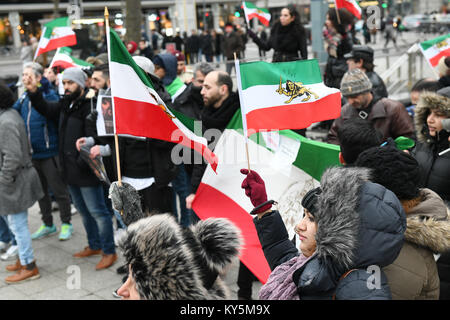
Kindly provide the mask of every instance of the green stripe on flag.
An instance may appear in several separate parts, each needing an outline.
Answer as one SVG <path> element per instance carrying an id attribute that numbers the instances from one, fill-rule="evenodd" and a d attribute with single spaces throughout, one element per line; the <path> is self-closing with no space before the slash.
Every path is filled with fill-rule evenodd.
<path id="1" fill-rule="evenodd" d="M 287 79 L 295 82 L 301 82 L 306 85 L 323 82 L 318 62 L 315 58 L 310 60 L 300 60 L 289 62 L 270 63 L 262 61 L 243 63 L 240 64 L 240 68 L 242 85 L 242 90 L 258 85 L 278 85 L 280 81 L 280 76 L 282 79 L 282 83 L 285 83 Z"/>
<path id="2" fill-rule="evenodd" d="M 68 17 L 63 17 L 52 20 L 44 25 L 45 26 L 44 37 L 50 39 L 54 28 L 57 27 L 68 27 L 70 26 L 70 22 Z"/>
<path id="3" fill-rule="evenodd" d="M 425 41 L 420 43 L 420 47 L 421 46 L 423 50 L 426 50 L 438 43 L 443 41 L 449 38 L 450 38 L 450 33 L 447 34 L 430 40 Z"/>
<path id="4" fill-rule="evenodd" d="M 266 13 L 269 13 L 269 10 L 264 8 L 260 8 L 254 5 L 253 3 L 249 2 L 244 2 L 245 7 L 249 8 L 250 9 L 257 9 L 262 11 Z"/>
<path id="5" fill-rule="evenodd" d="M 315 179 L 319 181 L 323 173 L 327 168 L 335 166 L 340 166 L 339 157 L 340 147 L 337 145 L 324 143 L 319 141 L 315 141 L 304 137 L 291 130 L 281 130 L 280 134 L 293 139 L 301 141 L 300 149 L 297 155 L 297 157 L 293 164 Z M 241 134 L 243 134 L 242 117 L 241 111 L 238 109 L 226 129 L 235 129 Z M 258 144 L 265 146 L 264 139 L 260 133 L 256 133 L 249 138 Z"/>
<path id="6" fill-rule="evenodd" d="M 110 57 L 111 61 L 123 64 L 129 65 L 136 73 L 139 77 L 142 82 L 147 86 L 153 89 L 155 89 L 150 79 L 142 69 L 137 65 L 132 57 L 127 50 L 125 46 L 120 38 L 114 30 L 110 29 Z"/>

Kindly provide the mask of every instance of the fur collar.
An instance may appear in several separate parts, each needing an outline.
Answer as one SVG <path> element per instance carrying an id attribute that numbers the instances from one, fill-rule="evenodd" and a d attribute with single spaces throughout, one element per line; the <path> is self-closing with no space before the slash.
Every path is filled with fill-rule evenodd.
<path id="1" fill-rule="evenodd" d="M 415 110 L 414 122 L 416 130 L 418 140 L 423 143 L 431 143 L 431 138 L 427 134 L 424 129 L 427 122 L 427 117 L 429 114 L 431 108 L 436 109 L 443 113 L 448 117 L 450 117 L 450 98 L 431 92 L 425 92 L 420 95 L 420 98 Z"/>
<path id="2" fill-rule="evenodd" d="M 450 248 L 450 229 L 449 210 L 441 198 L 436 193 L 429 189 L 422 189 L 420 194 L 421 202 L 412 208 L 407 209 L 407 228 L 405 234 L 405 239 L 422 247 L 428 248 L 435 253 L 442 253 L 448 251 Z"/>

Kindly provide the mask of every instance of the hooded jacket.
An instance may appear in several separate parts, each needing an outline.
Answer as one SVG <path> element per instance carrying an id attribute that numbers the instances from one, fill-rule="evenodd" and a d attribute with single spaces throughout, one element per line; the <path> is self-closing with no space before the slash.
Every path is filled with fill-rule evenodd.
<path id="1" fill-rule="evenodd" d="M 341 167 L 326 169 L 321 180 L 322 193 L 318 196 L 317 203 L 318 210 L 315 217 L 317 223 L 316 244 L 316 251 L 309 260 L 293 273 L 292 280 L 296 284 L 298 293 L 300 299 L 331 299 L 335 293 L 337 299 L 390 299 L 391 296 L 385 275 L 379 269 L 392 263 L 397 257 L 402 247 L 406 225 L 405 213 L 397 197 L 389 190 L 378 184 L 370 182 L 369 170 L 364 168 L 349 168 Z M 278 212 L 274 211 L 254 221 L 265 256 L 272 270 L 279 265 L 300 254 L 288 238 L 286 229 Z M 376 288 L 371 291 L 366 284 L 371 280 L 371 270 L 377 270 L 379 277 Z M 341 280 L 345 272 L 357 269 Z"/>
<path id="2" fill-rule="evenodd" d="M 19 112 L 25 123 L 29 140 L 30 142 L 33 159 L 46 159 L 58 155 L 58 130 L 56 122 L 46 118 L 41 114 L 35 110 L 29 99 L 28 92 L 26 92 L 14 103 L 13 108 Z M 40 82 L 41 85 L 38 90 L 42 93 L 44 99 L 48 101 L 58 101 L 60 96 L 52 89 L 49 81 L 43 77 Z"/>
<path id="3" fill-rule="evenodd" d="M 450 153 L 446 153 L 441 156 L 437 155 L 442 151 L 450 147 L 449 139 L 450 133 L 442 129 L 435 137 L 430 136 L 427 123 L 427 118 L 430 113 L 431 108 L 438 110 L 448 118 L 450 118 L 450 98 L 431 92 L 423 92 L 415 109 L 414 123 L 418 140 L 415 149 L 411 152 L 418 162 L 420 167 L 421 185 L 434 191 L 449 204 L 450 200 Z"/>
<path id="4" fill-rule="evenodd" d="M 121 240 L 119 245 L 123 252 L 127 264 L 131 265 L 131 271 L 136 283 L 136 287 L 142 299 L 161 300 L 180 300 L 229 299 L 229 290 L 219 275 L 223 273 L 226 266 L 238 255 L 241 243 L 239 229 L 226 219 L 221 218 L 204 220 L 186 229 L 182 229 L 171 214 L 161 214 L 140 219 L 129 226 L 126 234 Z"/>
<path id="5" fill-rule="evenodd" d="M 409 300 L 438 299 L 440 286 L 437 268 L 433 253 L 442 253 L 450 249 L 450 221 L 448 220 L 447 209 L 441 198 L 436 193 L 429 189 L 421 189 L 419 196 L 420 202 L 413 206 L 404 205 L 407 216 L 407 229 L 405 233 L 405 242 L 401 251 L 394 263 L 384 268 L 392 294 L 393 299 L 398 300 Z"/>

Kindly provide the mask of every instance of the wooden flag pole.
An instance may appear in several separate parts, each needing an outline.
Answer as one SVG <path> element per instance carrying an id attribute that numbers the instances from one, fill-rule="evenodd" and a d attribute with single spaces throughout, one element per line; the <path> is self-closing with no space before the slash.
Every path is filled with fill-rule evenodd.
<path id="1" fill-rule="evenodd" d="M 115 149 L 116 153 L 116 163 L 118 179 L 118 185 L 122 187 L 121 171 L 120 166 L 119 145 L 118 140 L 118 136 L 116 132 L 114 132 Z M 105 18 L 106 34 L 108 41 L 108 54 L 110 57 L 110 52 L 109 44 L 110 46 L 109 39 L 109 13 L 107 7 L 105 6 L 104 16 Z M 123 211 L 121 211 L 121 215 L 123 215 Z"/>
<path id="2" fill-rule="evenodd" d="M 251 171 L 250 167 L 249 154 L 248 145 L 247 128 L 245 128 L 246 124 L 246 123 L 244 120 L 245 115 L 243 113 L 242 118 L 243 116 L 243 122 L 245 142 L 246 151 L 246 155 L 247 159 L 249 173 Z M 236 61 L 238 61 L 237 57 L 236 52 L 234 52 L 235 68 L 236 76 L 238 84 L 238 88 L 240 99 L 240 104 L 242 104 L 242 94 L 240 79 L 240 74 L 238 74 L 240 68 L 237 66 L 236 68 Z M 241 107 L 241 112 L 242 110 L 242 105 Z"/>

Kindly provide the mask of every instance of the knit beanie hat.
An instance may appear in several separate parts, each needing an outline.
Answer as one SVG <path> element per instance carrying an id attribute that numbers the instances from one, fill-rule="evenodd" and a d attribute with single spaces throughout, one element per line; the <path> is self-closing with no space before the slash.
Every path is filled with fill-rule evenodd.
<path id="1" fill-rule="evenodd" d="M 308 191 L 305 195 L 302 200 L 301 205 L 306 209 L 314 216 L 317 211 L 317 209 L 316 205 L 318 196 L 320 195 L 322 191 L 320 187 L 318 187 Z"/>
<path id="2" fill-rule="evenodd" d="M 177 61 L 184 61 L 185 59 L 185 57 L 183 53 L 177 50 L 175 50 L 173 54 L 174 54 L 174 55 L 177 59 Z"/>
<path id="3" fill-rule="evenodd" d="M 438 67 L 438 71 L 441 76 L 445 76 L 450 69 L 450 56 L 445 56 L 447 57 L 442 57 L 439 61 L 437 67 Z"/>
<path id="4" fill-rule="evenodd" d="M 372 181 L 381 185 L 390 190 L 401 200 L 410 200 L 416 198 L 419 193 L 419 179 L 420 175 L 418 163 L 416 159 L 407 153 L 390 146 L 385 146 L 381 147 L 373 147 L 362 152 L 355 163 L 356 167 L 364 167 L 372 169 Z"/>
<path id="5" fill-rule="evenodd" d="M 363 93 L 370 91 L 372 88 L 372 83 L 363 71 L 357 68 L 345 73 L 342 79 L 340 89 L 343 96 L 357 95 Z"/>
<path id="6" fill-rule="evenodd" d="M 143 69 L 147 74 L 154 74 L 154 72 L 155 68 L 153 63 L 150 59 L 143 56 L 133 56 L 133 58 L 137 65 Z"/>
<path id="7" fill-rule="evenodd" d="M 70 80 L 78 84 L 83 90 L 85 87 L 85 83 L 87 79 L 87 75 L 80 68 L 76 67 L 71 67 L 66 69 L 65 69 L 62 76 L 62 80 Z"/>

